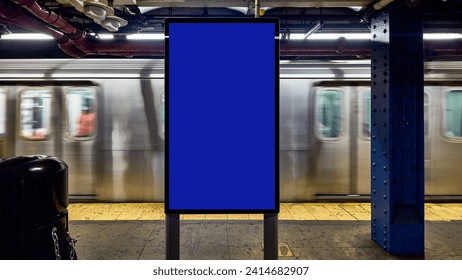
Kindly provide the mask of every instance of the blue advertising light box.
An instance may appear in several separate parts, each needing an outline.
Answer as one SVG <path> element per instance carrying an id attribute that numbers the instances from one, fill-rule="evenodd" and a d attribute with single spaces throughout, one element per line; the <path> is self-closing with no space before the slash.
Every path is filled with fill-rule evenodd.
<path id="1" fill-rule="evenodd" d="M 165 213 L 279 213 L 278 119 L 279 115 L 279 25 L 277 19 L 259 18 L 215 19 L 167 18 L 165 24 L 166 156 Z"/>

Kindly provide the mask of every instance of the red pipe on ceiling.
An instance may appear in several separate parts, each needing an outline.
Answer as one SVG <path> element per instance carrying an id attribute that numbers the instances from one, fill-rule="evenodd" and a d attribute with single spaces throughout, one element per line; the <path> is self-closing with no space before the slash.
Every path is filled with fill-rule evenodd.
<path id="1" fill-rule="evenodd" d="M 36 17 L 48 24 L 68 35 L 68 36 L 72 41 L 74 45 L 82 51 L 85 55 L 90 54 L 97 54 L 97 50 L 91 47 L 87 42 L 92 36 L 86 32 L 78 29 L 73 26 L 65 19 L 59 15 L 51 11 L 48 11 L 43 8 L 34 0 L 11 0 L 26 9 Z"/>
<path id="2" fill-rule="evenodd" d="M 39 33 L 48 35 L 55 39 L 61 49 L 67 54 L 74 57 L 81 57 L 85 55 L 81 50 L 75 47 L 69 39 L 67 35 L 60 31 L 54 29 L 44 24 L 40 21 L 25 14 L 23 9 L 20 6 L 14 5 L 10 2 L 0 1 L 0 15 L 3 19 L 3 21 L 12 24 L 20 26 L 28 30 Z"/>
<path id="3" fill-rule="evenodd" d="M 65 41 L 67 37 L 61 32 L 44 25 L 39 21 L 29 16 L 24 13 L 22 8 L 16 5 L 12 5 L 7 2 L 1 1 L 0 4 L 0 16 L 4 18 L 4 22 L 5 21 L 11 24 L 19 25 L 29 30 L 44 34 L 49 35 L 59 41 Z"/>
<path id="4" fill-rule="evenodd" d="M 83 36 L 82 32 L 73 26 L 65 19 L 59 15 L 53 12 L 48 11 L 43 8 L 34 0 L 11 0 L 20 5 L 26 9 L 30 12 L 35 16 L 66 34 L 68 34 L 71 39 L 77 38 Z"/>
<path id="5" fill-rule="evenodd" d="M 11 0 L 29 11 L 35 16 L 66 34 L 75 46 L 87 55 L 110 55 L 131 57 L 134 56 L 156 56 L 163 55 L 163 41 L 161 46 L 153 46 L 150 42 L 149 44 L 128 42 L 129 41 L 117 41 L 112 43 L 108 43 L 105 41 L 98 40 L 95 36 L 91 35 L 85 31 L 77 29 L 73 26 L 65 19 L 59 15 L 51 11 L 48 11 L 43 8 L 34 0 Z"/>
<path id="6" fill-rule="evenodd" d="M 425 42 L 425 46 L 426 52 L 425 56 L 427 57 L 448 56 L 462 56 L 462 39 L 453 39 L 449 40 L 434 40 Z"/>

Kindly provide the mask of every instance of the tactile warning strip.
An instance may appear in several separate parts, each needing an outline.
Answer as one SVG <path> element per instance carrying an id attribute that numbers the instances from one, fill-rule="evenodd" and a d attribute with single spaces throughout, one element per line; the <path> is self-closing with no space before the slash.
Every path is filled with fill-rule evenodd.
<path id="1" fill-rule="evenodd" d="M 71 203 L 68 208 L 70 220 L 165 220 L 164 203 Z M 370 220 L 370 203 L 281 203 L 280 207 L 279 220 Z M 454 203 L 425 203 L 425 220 L 436 221 L 462 220 L 462 204 Z M 211 214 L 209 215 L 181 215 L 181 220 L 263 220 L 263 214 Z"/>

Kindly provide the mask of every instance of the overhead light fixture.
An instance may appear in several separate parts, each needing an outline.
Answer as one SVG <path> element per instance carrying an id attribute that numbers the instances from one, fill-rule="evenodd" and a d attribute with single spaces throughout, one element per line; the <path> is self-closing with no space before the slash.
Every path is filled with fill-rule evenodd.
<path id="1" fill-rule="evenodd" d="M 423 39 L 428 40 L 447 40 L 458 39 L 462 39 L 462 34 L 456 33 L 424 33 L 423 38 Z"/>
<path id="2" fill-rule="evenodd" d="M 36 33 L 14 33 L 12 34 L 5 34 L 1 36 L 1 39 L 4 40 L 51 40 L 54 38 L 48 35 Z"/>
<path id="3" fill-rule="evenodd" d="M 291 33 L 289 39 L 294 40 L 336 40 L 342 37 L 348 40 L 371 40 L 371 33 L 318 33 L 309 35 L 309 37 L 306 37 L 306 33 Z M 423 33 L 423 40 L 445 40 L 462 39 L 462 34 L 458 33 Z"/>
<path id="4" fill-rule="evenodd" d="M 291 33 L 289 39 L 294 40 L 335 40 L 341 38 L 339 37 L 344 37 L 345 39 L 352 40 L 362 40 L 366 39 L 367 40 L 371 38 L 371 34 L 369 33 L 322 33 L 308 34 L 308 36 L 305 35 L 308 33 Z"/>
<path id="5" fill-rule="evenodd" d="M 153 33 L 149 34 L 135 34 L 127 35 L 126 39 L 127 38 L 129 40 L 163 40 L 164 38 L 164 34 L 162 33 Z"/>
<path id="6" fill-rule="evenodd" d="M 114 12 L 113 8 L 112 8 L 105 4 L 100 2 L 97 0 L 85 0 L 83 5 L 84 9 L 84 14 L 89 17 L 95 20 L 104 20 L 107 14 L 112 13 Z"/>
<path id="7" fill-rule="evenodd" d="M 114 39 L 114 35 L 112 34 L 98 34 L 99 39 L 104 40 L 110 40 Z"/>

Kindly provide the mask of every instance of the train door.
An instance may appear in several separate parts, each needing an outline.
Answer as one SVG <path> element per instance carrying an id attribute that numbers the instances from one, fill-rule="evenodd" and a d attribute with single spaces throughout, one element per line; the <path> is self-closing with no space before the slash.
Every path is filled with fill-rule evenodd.
<path id="1" fill-rule="evenodd" d="M 8 143 L 9 156 L 40 154 L 55 156 L 65 161 L 69 167 L 69 193 L 71 198 L 95 197 L 95 162 L 97 126 L 97 93 L 95 87 L 86 83 L 82 86 L 64 86 L 60 83 L 48 82 L 25 82 L 24 84 L 14 85 L 8 87 L 15 96 L 16 106 L 15 114 L 7 114 L 6 131 L 11 123 L 16 123 L 14 129 L 17 133 L 8 133 Z M 2 105 L 2 95 L 0 91 L 0 132 L 4 130 L 1 119 Z M 0 139 L 5 138 L 0 135 Z"/>
<path id="2" fill-rule="evenodd" d="M 1 88 L 0 89 L 0 158 L 6 157 L 5 156 L 5 150 L 6 122 L 6 111 L 7 105 L 6 107 L 7 100 L 7 96 L 6 91 Z"/>
<path id="3" fill-rule="evenodd" d="M 344 195 L 350 193 L 350 171 L 349 167 L 350 161 L 350 145 L 349 124 L 349 117 L 351 88 L 345 85 L 330 83 L 322 83 L 314 88 L 312 117 L 313 125 L 313 149 L 317 152 L 312 154 L 311 161 L 312 172 L 311 172 L 318 195 Z"/>
<path id="4" fill-rule="evenodd" d="M 362 195 L 370 195 L 370 168 L 371 156 L 370 152 L 371 148 L 370 138 L 371 130 L 371 90 L 369 86 L 361 86 L 357 88 L 358 96 L 357 94 L 358 114 L 358 119 L 357 126 L 358 124 L 357 137 L 357 169 L 355 167 L 357 179 L 357 194 Z"/>
<path id="5" fill-rule="evenodd" d="M 369 86 L 358 87 L 358 102 L 359 106 L 358 123 L 358 155 L 357 176 L 358 180 L 357 184 L 358 194 L 370 194 L 370 146 L 371 116 L 371 90 Z M 430 133 L 431 121 L 429 98 L 429 91 L 434 91 L 435 89 L 427 86 L 424 95 L 424 136 L 425 148 L 426 184 L 427 190 L 431 183 L 430 169 L 431 141 Z"/>
<path id="6" fill-rule="evenodd" d="M 454 84 L 455 85 L 444 87 L 440 87 L 439 94 L 431 97 L 440 112 L 434 112 L 438 118 L 437 125 L 438 129 L 434 129 L 434 134 L 432 138 L 430 170 L 432 186 L 427 189 L 427 195 L 462 195 L 462 174 L 459 169 L 462 164 L 462 85 Z"/>
<path id="7" fill-rule="evenodd" d="M 434 113 L 431 104 L 434 103 L 429 100 L 438 92 L 438 87 L 430 86 L 426 86 L 424 90 L 424 144 L 425 176 L 425 194 L 429 193 L 433 187 L 433 183 L 431 178 L 431 160 L 433 141 L 431 136 L 432 134 L 432 128 L 435 126 L 434 121 Z"/>
<path id="8" fill-rule="evenodd" d="M 368 195 L 370 191 L 370 113 L 371 105 L 370 83 L 366 81 L 332 81 L 330 82 L 322 82 L 315 87 L 312 119 L 314 123 L 314 131 L 313 131 L 316 154 L 311 163 L 314 168 L 313 176 L 317 190 L 318 195 L 330 195 L 351 196 Z"/>
<path id="9" fill-rule="evenodd" d="M 96 198 L 96 188 L 98 156 L 97 145 L 99 110 L 98 87 L 91 85 L 77 85 L 75 86 L 66 86 L 59 89 L 62 108 L 59 113 L 62 117 L 62 125 L 60 131 L 62 144 L 58 143 L 56 145 L 62 145 L 62 152 L 61 157 L 69 166 L 69 192 L 72 199 L 92 199 Z"/>

